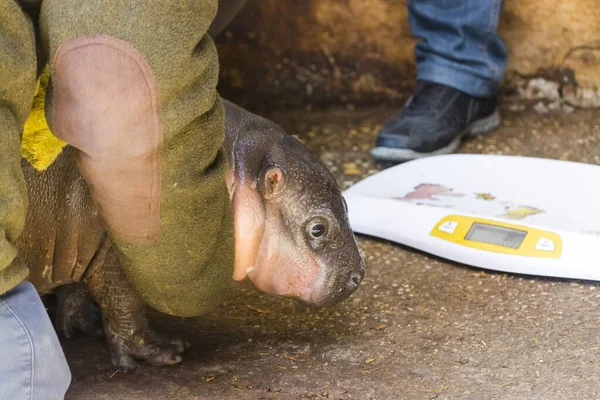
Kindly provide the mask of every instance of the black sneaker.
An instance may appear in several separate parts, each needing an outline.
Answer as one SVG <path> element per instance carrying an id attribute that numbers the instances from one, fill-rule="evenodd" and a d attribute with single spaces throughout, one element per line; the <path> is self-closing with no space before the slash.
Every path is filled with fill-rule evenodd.
<path id="1" fill-rule="evenodd" d="M 465 136 L 482 134 L 490 132 L 499 126 L 500 119 L 497 111 L 495 98 L 475 98 L 453 88 L 431 82 L 419 81 L 416 88 L 403 109 L 394 119 L 384 124 L 378 135 L 372 154 L 376 160 L 400 162 L 435 155 L 453 153 L 459 146 L 461 141 Z"/>

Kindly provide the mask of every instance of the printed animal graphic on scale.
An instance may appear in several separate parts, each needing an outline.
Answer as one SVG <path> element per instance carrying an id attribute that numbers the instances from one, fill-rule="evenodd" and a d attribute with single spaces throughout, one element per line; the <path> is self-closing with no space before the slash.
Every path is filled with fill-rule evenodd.
<path id="1" fill-rule="evenodd" d="M 543 209 L 528 205 L 515 204 L 512 202 L 499 199 L 491 193 L 473 193 L 469 195 L 459 192 L 448 186 L 436 183 L 422 183 L 415 186 L 413 190 L 403 196 L 396 196 L 391 198 L 398 200 L 411 202 L 420 205 L 426 204 L 430 206 L 448 208 L 454 208 L 469 212 L 483 212 L 492 216 L 514 220 L 523 220 L 530 216 L 546 212 Z M 478 202 L 486 202 L 486 206 L 483 208 Z M 469 207 L 476 207 L 476 209 L 469 210 Z M 471 202 L 475 199 L 477 202 Z"/>

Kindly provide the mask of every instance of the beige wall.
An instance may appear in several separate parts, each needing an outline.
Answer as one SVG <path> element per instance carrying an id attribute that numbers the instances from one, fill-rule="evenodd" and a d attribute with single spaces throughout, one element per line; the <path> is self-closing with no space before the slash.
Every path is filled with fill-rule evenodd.
<path id="1" fill-rule="evenodd" d="M 406 2 L 398 0 L 249 0 L 242 13 L 234 19 L 227 32 L 217 39 L 222 65 L 221 89 L 241 103 L 250 98 L 275 105 L 292 105 L 328 103 L 355 103 L 399 100 L 398 91 L 412 85 L 414 73 L 413 48 L 414 42 L 407 21 Z M 600 106 L 600 0 L 507 0 L 500 24 L 500 32 L 510 52 L 505 82 L 506 88 L 525 78 L 541 77 L 559 82 L 561 96 L 578 106 Z"/>

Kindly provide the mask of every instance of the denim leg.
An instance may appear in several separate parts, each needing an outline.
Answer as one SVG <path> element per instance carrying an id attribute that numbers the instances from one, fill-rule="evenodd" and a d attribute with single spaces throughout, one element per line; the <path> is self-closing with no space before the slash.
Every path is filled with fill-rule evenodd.
<path id="1" fill-rule="evenodd" d="M 64 399 L 66 391 L 71 381 L 71 373 L 53 326 L 37 292 L 30 282 L 26 281 L 0 297 L 0 400 L 55 400 Z"/>
<path id="2" fill-rule="evenodd" d="M 504 4 L 504 0 L 408 0 L 409 22 L 413 35 L 422 40 L 415 46 L 415 55 L 417 67 L 417 79 L 430 81 L 452 87 L 475 97 L 488 97 L 494 95 L 500 83 L 506 66 L 507 54 L 505 45 L 497 32 L 499 18 Z"/>

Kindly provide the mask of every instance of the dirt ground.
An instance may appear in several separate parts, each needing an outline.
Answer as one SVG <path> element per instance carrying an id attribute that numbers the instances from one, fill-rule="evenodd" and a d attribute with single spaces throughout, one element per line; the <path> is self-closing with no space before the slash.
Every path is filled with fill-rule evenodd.
<path id="1" fill-rule="evenodd" d="M 132 374 L 117 373 L 111 368 L 109 356 L 102 339 L 79 336 L 63 343 L 74 377 L 67 399 L 346 399 L 533 399 L 600 399 L 600 349 L 600 289 L 598 283 L 511 275 L 458 265 L 391 243 L 371 238 L 358 237 L 367 260 L 367 275 L 356 294 L 332 309 L 312 310 L 291 301 L 276 299 L 259 293 L 247 283 L 234 284 L 225 302 L 213 313 L 200 318 L 184 319 L 153 315 L 152 321 L 157 328 L 182 335 L 192 344 L 180 365 L 162 368 L 141 365 Z M 508 102 L 502 106 L 503 126 L 493 134 L 467 142 L 459 152 L 512 154 L 547 157 L 600 164 L 600 111 L 587 110 L 548 111 L 548 107 L 532 107 Z M 278 113 L 269 116 L 299 137 L 329 165 L 343 188 L 383 168 L 373 164 L 369 154 L 378 126 L 398 111 L 390 109 L 355 109 L 350 108 L 334 111 L 301 111 Z"/>

